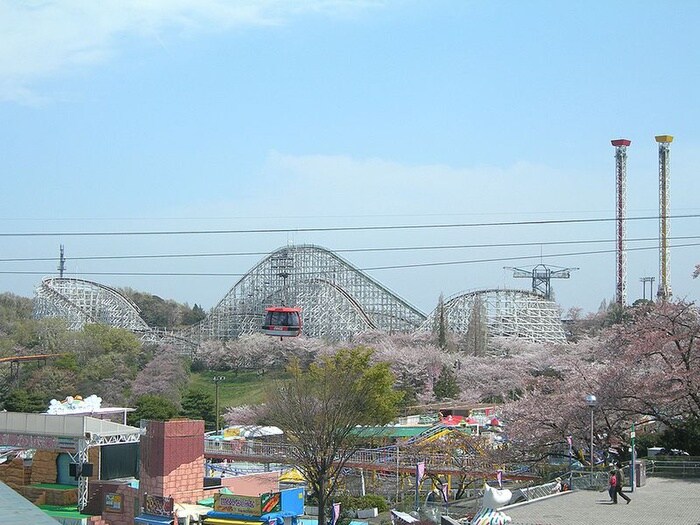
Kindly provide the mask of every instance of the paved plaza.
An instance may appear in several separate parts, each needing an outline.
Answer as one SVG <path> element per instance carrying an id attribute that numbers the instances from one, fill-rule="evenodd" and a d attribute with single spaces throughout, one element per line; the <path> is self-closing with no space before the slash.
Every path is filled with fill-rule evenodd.
<path id="1" fill-rule="evenodd" d="M 628 489 L 624 492 L 633 499 L 628 505 L 621 497 L 617 505 L 610 503 L 607 492 L 580 490 L 504 510 L 513 519 L 513 525 L 580 525 L 603 524 L 626 525 L 658 525 L 662 524 L 685 525 L 700 525 L 700 479 L 671 479 L 654 477 L 647 479 L 645 486 L 638 488 L 631 494 Z"/>

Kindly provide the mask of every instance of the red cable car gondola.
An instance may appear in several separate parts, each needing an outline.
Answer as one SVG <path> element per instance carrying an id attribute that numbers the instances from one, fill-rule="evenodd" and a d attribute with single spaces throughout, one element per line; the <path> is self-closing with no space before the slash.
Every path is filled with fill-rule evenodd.
<path id="1" fill-rule="evenodd" d="M 262 331 L 265 335 L 284 337 L 295 337 L 300 335 L 302 326 L 301 309 L 296 307 L 275 306 L 266 308 L 266 312 L 265 319 L 262 326 Z"/>

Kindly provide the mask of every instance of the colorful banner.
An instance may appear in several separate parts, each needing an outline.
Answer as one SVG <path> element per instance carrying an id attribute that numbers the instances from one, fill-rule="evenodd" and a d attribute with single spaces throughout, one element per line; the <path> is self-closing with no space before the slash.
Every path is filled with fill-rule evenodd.
<path id="1" fill-rule="evenodd" d="M 425 462 L 421 462 L 417 464 L 416 469 L 416 484 L 419 485 L 425 473 Z"/>
<path id="2" fill-rule="evenodd" d="M 340 510 L 341 504 L 339 503 L 333 503 L 332 510 L 332 518 L 331 525 L 335 525 L 339 518 L 340 514 Z"/>
<path id="3" fill-rule="evenodd" d="M 219 493 L 214 495 L 214 510 L 227 513 L 251 516 L 261 516 L 261 498 L 257 497 L 226 494 Z"/>
<path id="4" fill-rule="evenodd" d="M 43 436 L 26 434 L 4 433 L 0 433 L 0 441 L 3 445 L 26 449 L 56 450 L 73 452 L 78 450 L 77 444 L 78 440 L 76 438 L 68 437 Z"/>
<path id="5" fill-rule="evenodd" d="M 266 493 L 261 495 L 261 508 L 262 514 L 281 511 L 281 493 L 277 492 L 275 493 Z"/>
<path id="6" fill-rule="evenodd" d="M 172 497 L 168 497 L 154 496 L 146 493 L 144 500 L 144 512 L 148 514 L 159 516 L 172 516 L 174 507 L 174 501 Z"/>

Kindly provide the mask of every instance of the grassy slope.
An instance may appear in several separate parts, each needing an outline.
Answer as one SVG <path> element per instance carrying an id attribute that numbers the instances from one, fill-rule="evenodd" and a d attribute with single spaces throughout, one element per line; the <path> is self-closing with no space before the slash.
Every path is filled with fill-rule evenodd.
<path id="1" fill-rule="evenodd" d="M 220 406 L 223 407 L 258 404 L 263 402 L 265 390 L 271 381 L 284 378 L 284 373 L 280 371 L 273 371 L 267 372 L 263 375 L 259 375 L 256 371 L 239 372 L 236 376 L 233 371 L 221 372 L 205 371 L 197 373 L 192 373 L 190 377 L 190 386 L 215 395 L 215 385 L 213 378 L 217 376 L 222 376 L 226 378 L 219 383 L 219 398 Z"/>

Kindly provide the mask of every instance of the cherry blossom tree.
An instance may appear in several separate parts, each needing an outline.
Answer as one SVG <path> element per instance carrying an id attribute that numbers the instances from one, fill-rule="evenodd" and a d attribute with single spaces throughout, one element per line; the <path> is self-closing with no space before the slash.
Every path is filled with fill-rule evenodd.
<path id="1" fill-rule="evenodd" d="M 615 393 L 610 402 L 617 410 L 630 415 L 649 416 L 671 428 L 677 427 L 688 417 L 700 419 L 700 315 L 694 305 L 682 301 L 674 302 L 661 302 L 653 306 L 635 308 L 633 322 L 614 328 L 608 337 L 605 348 L 614 358 L 614 367 L 607 372 L 606 382 Z"/>
<path id="2" fill-rule="evenodd" d="M 139 372 L 132 386 L 132 399 L 136 400 L 146 395 L 159 395 L 167 399 L 179 408 L 181 402 L 182 392 L 187 382 L 188 376 L 182 358 L 172 351 L 161 351 Z"/>
<path id="3" fill-rule="evenodd" d="M 223 418 L 227 425 L 251 425 L 258 424 L 267 414 L 265 405 L 241 405 L 239 406 L 229 407 L 223 417 Z"/>

